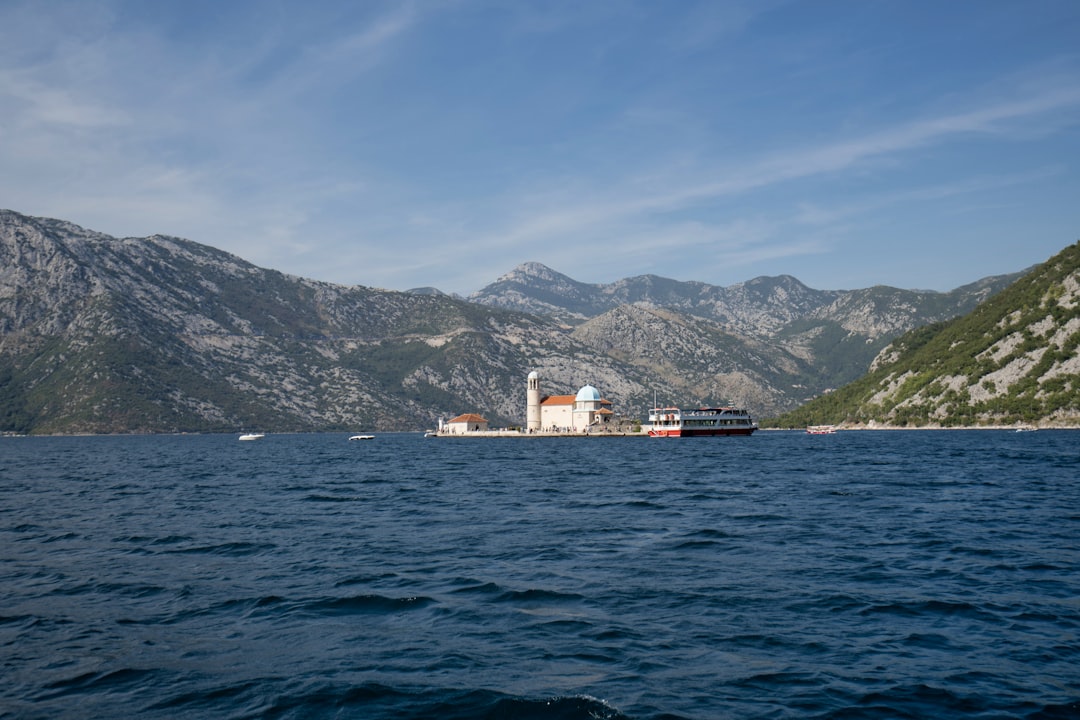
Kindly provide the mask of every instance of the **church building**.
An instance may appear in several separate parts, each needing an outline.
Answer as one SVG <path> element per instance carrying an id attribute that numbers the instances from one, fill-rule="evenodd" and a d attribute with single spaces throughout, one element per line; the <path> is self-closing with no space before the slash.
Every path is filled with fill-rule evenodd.
<path id="1" fill-rule="evenodd" d="M 576 395 L 541 395 L 539 372 L 534 371 L 528 375 L 527 396 L 526 430 L 530 432 L 547 432 L 552 431 L 575 432 L 585 432 L 590 429 L 605 427 L 612 417 L 611 402 L 602 398 L 598 390 L 589 384 L 580 389 Z"/>

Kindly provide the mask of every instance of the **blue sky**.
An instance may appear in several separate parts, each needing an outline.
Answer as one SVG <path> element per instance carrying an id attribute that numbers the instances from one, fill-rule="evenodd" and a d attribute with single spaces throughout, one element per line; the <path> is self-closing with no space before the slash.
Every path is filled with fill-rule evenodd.
<path id="1" fill-rule="evenodd" d="M 848 289 L 878 284 L 942 290 L 1041 262 L 1080 238 L 1080 2 L 967 0 L 661 1 L 490 1 L 92 0 L 0 0 L 0 208 L 62 219 L 117 236 L 176 235 L 227 250 L 261 266 L 321 280 L 402 290 L 425 285 L 468 295 L 524 261 L 537 260 L 580 281 L 598 283 L 646 273 L 725 286 L 761 275 L 791 274 L 816 289 Z"/>

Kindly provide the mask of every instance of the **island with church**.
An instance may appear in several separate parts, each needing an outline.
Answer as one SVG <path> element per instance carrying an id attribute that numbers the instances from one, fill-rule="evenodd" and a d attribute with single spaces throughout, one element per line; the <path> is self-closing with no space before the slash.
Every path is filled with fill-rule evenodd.
<path id="1" fill-rule="evenodd" d="M 556 436 L 645 437 L 742 436 L 750 436 L 758 427 L 746 410 L 730 407 L 705 407 L 687 410 L 674 407 L 652 408 L 647 425 L 637 420 L 615 422 L 611 402 L 603 398 L 596 388 L 586 383 L 575 395 L 542 395 L 540 374 L 533 370 L 527 377 L 526 406 L 526 425 L 518 428 L 492 429 L 482 414 L 464 413 L 444 422 L 440 420 L 438 430 L 431 434 L 437 437 L 551 437 Z"/>

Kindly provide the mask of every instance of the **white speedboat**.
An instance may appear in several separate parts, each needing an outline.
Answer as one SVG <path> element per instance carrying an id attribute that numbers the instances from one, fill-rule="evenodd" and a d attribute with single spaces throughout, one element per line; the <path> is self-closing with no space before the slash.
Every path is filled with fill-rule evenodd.
<path id="1" fill-rule="evenodd" d="M 263 439 L 265 437 L 265 433 L 245 433 L 240 435 L 239 440 L 242 441 L 251 441 Z"/>
<path id="2" fill-rule="evenodd" d="M 370 440 L 374 439 L 374 435 L 358 434 L 359 435 L 354 435 L 348 438 L 350 441 L 357 440 Z"/>

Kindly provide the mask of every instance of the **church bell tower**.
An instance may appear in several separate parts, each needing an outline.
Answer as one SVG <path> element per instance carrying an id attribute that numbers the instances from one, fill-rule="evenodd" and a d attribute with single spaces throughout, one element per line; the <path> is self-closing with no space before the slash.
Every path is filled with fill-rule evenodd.
<path id="1" fill-rule="evenodd" d="M 527 396 L 527 420 L 526 429 L 531 432 L 541 430 L 541 409 L 540 378 L 538 372 L 533 371 L 528 375 Z"/>

